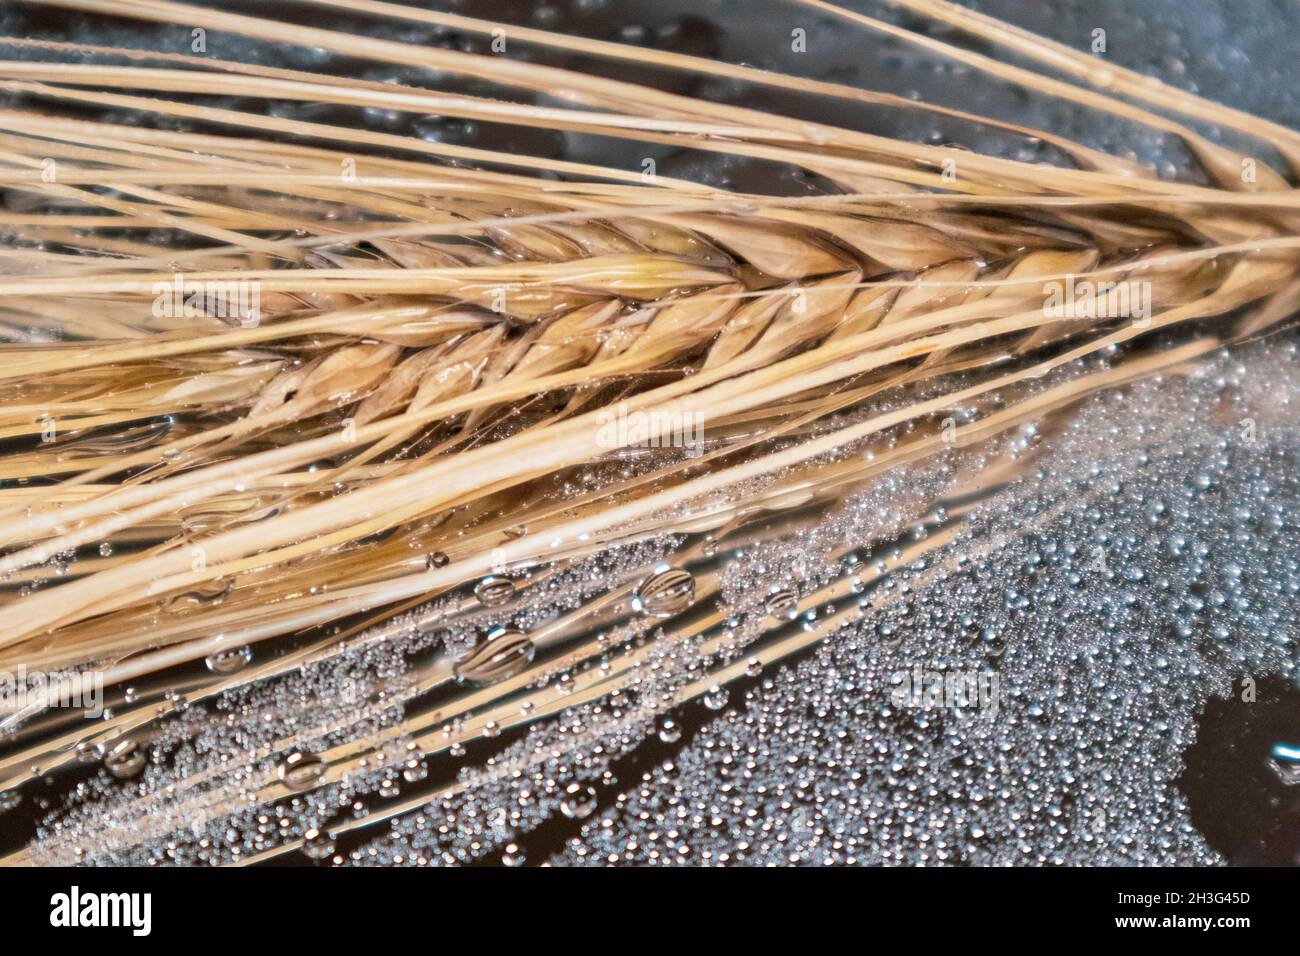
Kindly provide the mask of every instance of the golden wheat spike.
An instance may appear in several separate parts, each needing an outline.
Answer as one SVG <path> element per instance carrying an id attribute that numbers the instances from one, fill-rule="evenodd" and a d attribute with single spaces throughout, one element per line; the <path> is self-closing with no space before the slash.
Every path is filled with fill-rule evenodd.
<path id="1" fill-rule="evenodd" d="M 0 61 L 0 88 L 26 94 L 42 111 L 4 110 L 0 182 L 30 199 L 0 220 L 44 245 L 13 250 L 25 267 L 0 276 L 7 344 L 0 346 L 0 437 L 27 444 L 0 454 L 0 513 L 0 668 L 98 667 L 110 681 L 126 681 L 223 650 L 333 625 L 361 613 L 377 629 L 321 638 L 309 652 L 327 655 L 354 638 L 384 640 L 389 616 L 506 566 L 542 568 L 655 534 L 741 528 L 756 510 L 791 510 L 949 448 L 932 419 L 957 403 L 1013 397 L 957 431 L 956 444 L 973 446 L 1022 422 L 1061 413 L 1087 394 L 1191 363 L 1237 337 L 1265 333 L 1295 311 L 1300 283 L 1295 193 L 1266 164 L 1253 184 L 1240 179 L 1241 157 L 1152 111 L 955 48 L 815 0 L 797 2 L 903 38 L 1038 90 L 1180 135 L 1218 187 L 1162 181 L 1129 161 L 1009 123 L 996 126 L 1059 144 L 1079 168 L 1049 169 L 719 104 L 540 64 L 440 50 L 155 0 L 42 0 L 54 7 L 222 29 L 404 66 L 434 68 L 569 99 L 573 108 L 543 107 L 217 60 L 30 41 L 28 46 L 128 64 Z M 495 153 L 188 102 L 195 92 L 439 113 L 782 162 L 826 177 L 843 191 L 796 199 L 728 191 L 612 167 Z M 578 481 L 634 443 L 601 430 L 611 414 L 706 415 L 722 436 L 703 453 L 589 488 Z M 688 57 L 522 30 L 529 43 L 888 105 L 970 114 Z M 1296 133 L 1119 73 L 1116 88 L 1176 112 L 1209 114 L 1297 161 Z M 1142 316 L 1056 315 L 1044 306 L 1049 287 L 1070 282 L 1136 284 L 1150 295 Z M 416 715 L 393 731 L 351 740 L 326 753 L 322 785 L 354 770 L 402 732 L 431 754 L 456 743 Z M 501 698 L 539 676 L 528 670 L 461 700 L 466 736 L 524 718 Z M 232 794 L 197 775 L 191 793 L 150 824 L 151 802 L 133 806 L 127 840 L 189 812 L 228 810 Z M 34 746 L 0 762 L 0 785 L 67 763 L 88 732 L 69 731 L 54 748 Z M 897 0 L 900 5 L 1026 52 L 1030 39 L 945 3 Z M 312 0 L 319 5 L 488 32 L 495 23 L 360 0 Z M 59 115 L 64 104 L 214 124 L 220 132 L 193 133 Z M 638 662 L 631 659 L 615 674 L 587 675 L 574 698 L 543 688 L 529 698 L 537 716 L 609 692 Z M 245 284 L 257 297 L 253 312 L 218 314 L 187 303 Z M 1039 390 L 1040 377 L 1125 345 L 1114 366 Z M 196 688 L 199 697 L 281 673 L 305 654 Z M 124 711 L 99 736 L 140 731 L 154 716 Z M 449 679 L 445 657 L 423 671 L 411 696 Z M 834 461 L 839 449 L 877 441 L 878 460 Z M 827 633 L 830 621 L 770 653 L 777 660 Z M 677 691 L 686 700 L 727 675 L 726 667 Z M 668 631 L 666 641 L 699 637 L 703 623 Z M 533 641 L 571 639 L 567 619 Z M 565 651 L 576 663 L 595 654 L 594 642 Z M 253 797 L 274 800 L 279 784 L 267 779 Z M 717 582 L 700 578 L 696 598 L 713 596 Z M 857 406 L 862 416 L 847 425 L 832 416 Z M 909 427 L 917 430 L 902 446 L 886 436 Z M 433 165 L 430 157 L 492 168 Z M 1255 305 L 1238 325 L 1224 317 Z"/>

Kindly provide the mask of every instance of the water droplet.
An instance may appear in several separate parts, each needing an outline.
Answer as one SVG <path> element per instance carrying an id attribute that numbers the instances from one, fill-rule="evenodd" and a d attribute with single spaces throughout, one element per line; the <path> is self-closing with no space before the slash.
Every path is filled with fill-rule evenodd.
<path id="1" fill-rule="evenodd" d="M 201 607 L 218 605 L 232 591 L 233 581 L 227 578 L 219 578 L 212 581 L 204 582 L 183 593 L 175 595 L 165 601 L 164 609 L 173 613 L 189 611 Z"/>
<path id="2" fill-rule="evenodd" d="M 769 594 L 766 600 L 766 611 L 774 618 L 792 620 L 798 615 L 798 601 L 796 593 L 789 589 L 774 588 Z"/>
<path id="3" fill-rule="evenodd" d="M 505 866 L 512 867 L 517 867 L 522 865 L 525 861 L 526 857 L 524 852 L 516 843 L 510 843 L 505 848 L 502 857 L 502 861 Z"/>
<path id="4" fill-rule="evenodd" d="M 565 816 L 574 819 L 582 819 L 590 816 L 597 806 L 597 792 L 593 787 L 576 783 L 571 783 L 566 787 L 564 796 L 561 801 L 560 807 Z"/>
<path id="5" fill-rule="evenodd" d="M 498 576 L 488 576 L 481 580 L 474 590 L 475 595 L 482 605 L 486 607 L 497 607 L 509 602 L 515 593 L 516 587 L 514 582 L 509 578 Z"/>
<path id="6" fill-rule="evenodd" d="M 314 860 L 321 860 L 327 858 L 335 852 L 335 843 L 327 833 L 313 827 L 304 834 L 303 851 L 305 855 Z"/>
<path id="7" fill-rule="evenodd" d="M 489 633 L 486 638 L 465 657 L 455 663 L 454 671 L 458 678 L 478 683 L 490 683 L 513 676 L 526 668 L 532 662 L 536 648 L 526 634 L 514 628 L 497 628 Z"/>
<path id="8" fill-rule="evenodd" d="M 729 692 L 724 688 L 714 684 L 703 696 L 702 701 L 707 708 L 714 711 L 718 711 L 724 708 L 727 704 L 729 700 Z"/>
<path id="9" fill-rule="evenodd" d="M 166 436 L 173 426 L 172 420 L 169 416 L 148 423 L 74 440 L 68 444 L 69 450 L 75 449 L 79 452 L 110 454 L 123 453 L 142 450 L 156 443 Z"/>
<path id="10" fill-rule="evenodd" d="M 1300 746 L 1280 742 L 1273 745 L 1270 756 L 1270 766 L 1279 779 L 1288 786 L 1300 786 Z"/>
<path id="11" fill-rule="evenodd" d="M 436 551 L 427 555 L 426 560 L 426 570 L 432 570 L 439 569 L 447 566 L 450 560 L 447 554 L 441 551 Z"/>
<path id="12" fill-rule="evenodd" d="M 253 653 L 250 646 L 244 645 L 238 647 L 226 649 L 209 656 L 204 660 L 208 669 L 216 674 L 228 675 L 236 673 L 248 665 L 253 660 Z"/>
<path id="13" fill-rule="evenodd" d="M 309 789 L 326 774 L 327 767 L 319 757 L 313 754 L 294 751 L 278 767 L 277 776 L 288 789 L 299 791 Z"/>
<path id="14" fill-rule="evenodd" d="M 104 759 L 104 766 L 112 775 L 120 779 L 129 779 L 139 774 L 143 769 L 147 760 L 146 755 L 133 739 L 124 739 L 109 749 Z"/>
<path id="15" fill-rule="evenodd" d="M 663 717 L 659 723 L 658 736 L 661 741 L 665 743 L 674 743 L 681 739 L 681 728 L 671 717 Z"/>
<path id="16" fill-rule="evenodd" d="M 632 602 L 634 609 L 652 617 L 663 618 L 671 617 L 687 609 L 695 601 L 695 581 L 693 576 L 687 571 L 661 563 L 654 569 L 654 573 L 640 584 L 635 591 Z"/>

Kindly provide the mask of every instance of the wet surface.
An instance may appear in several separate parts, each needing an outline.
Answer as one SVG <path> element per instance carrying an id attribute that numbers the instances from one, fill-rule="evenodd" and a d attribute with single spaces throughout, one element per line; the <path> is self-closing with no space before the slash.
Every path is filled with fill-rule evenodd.
<path id="1" fill-rule="evenodd" d="M 1294 743 L 1300 732 L 1300 690 L 1291 682 L 1273 676 L 1258 683 L 1246 678 L 1237 681 L 1232 697 L 1210 699 L 1198 721 L 1197 741 L 1185 753 L 1186 768 L 1177 784 L 1187 797 L 1190 818 L 1207 842 L 1235 865 L 1300 866 L 1300 784 L 1287 782 L 1275 765 L 1271 753 L 1279 744 Z"/>

